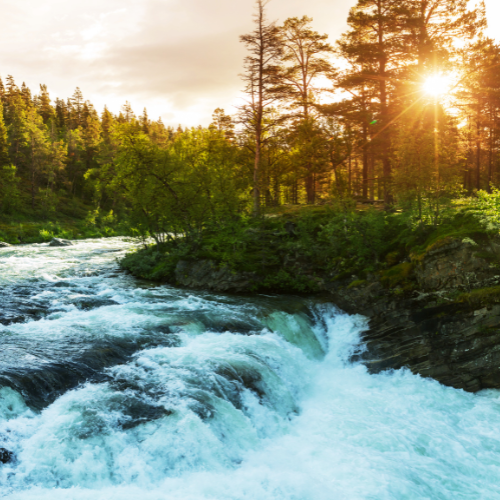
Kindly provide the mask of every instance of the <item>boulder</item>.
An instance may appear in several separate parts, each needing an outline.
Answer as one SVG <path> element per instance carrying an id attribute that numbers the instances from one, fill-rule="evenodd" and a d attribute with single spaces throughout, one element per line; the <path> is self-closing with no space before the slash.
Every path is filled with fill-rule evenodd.
<path id="1" fill-rule="evenodd" d="M 54 247 L 64 247 L 73 246 L 73 244 L 71 241 L 57 238 L 53 238 L 49 244 L 49 246 Z"/>
<path id="2" fill-rule="evenodd" d="M 11 245 L 7 243 L 3 242 L 0 241 L 0 248 L 4 248 L 12 246 Z"/>

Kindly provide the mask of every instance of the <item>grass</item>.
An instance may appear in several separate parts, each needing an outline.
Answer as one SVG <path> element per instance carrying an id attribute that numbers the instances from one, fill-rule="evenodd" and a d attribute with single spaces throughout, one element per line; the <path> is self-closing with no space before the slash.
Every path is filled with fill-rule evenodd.
<path id="1" fill-rule="evenodd" d="M 13 245 L 18 244 L 41 243 L 49 241 L 53 238 L 75 239 L 96 238 L 115 236 L 127 236 L 131 234 L 126 223 L 117 219 L 112 213 L 105 214 L 95 210 L 78 199 L 61 199 L 57 210 L 47 215 L 41 214 L 40 211 L 25 208 L 14 214 L 0 214 L 0 240 Z"/>

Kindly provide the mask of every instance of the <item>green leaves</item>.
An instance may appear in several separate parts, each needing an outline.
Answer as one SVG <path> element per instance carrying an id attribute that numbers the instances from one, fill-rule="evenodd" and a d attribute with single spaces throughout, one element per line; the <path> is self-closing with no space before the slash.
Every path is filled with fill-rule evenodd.
<path id="1" fill-rule="evenodd" d="M 123 197 L 132 208 L 132 219 L 141 231 L 148 231 L 160 243 L 176 236 L 196 239 L 208 225 L 222 224 L 245 208 L 246 200 L 244 193 L 247 184 L 241 181 L 242 177 L 237 160 L 237 150 L 225 137 L 224 132 L 214 129 L 194 129 L 178 133 L 169 145 L 154 144 L 149 137 L 132 124 L 122 126 L 117 133 L 120 144 L 114 164 L 114 173 L 107 190 L 117 196 Z"/>

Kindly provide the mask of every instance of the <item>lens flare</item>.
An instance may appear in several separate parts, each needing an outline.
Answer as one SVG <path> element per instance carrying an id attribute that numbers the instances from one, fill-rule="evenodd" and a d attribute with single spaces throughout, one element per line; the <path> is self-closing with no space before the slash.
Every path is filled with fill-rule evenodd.
<path id="1" fill-rule="evenodd" d="M 423 89 L 425 93 L 431 96 L 438 97 L 446 94 L 450 91 L 451 87 L 451 80 L 449 77 L 441 75 L 433 75 L 428 77 L 425 81 L 423 85 Z"/>

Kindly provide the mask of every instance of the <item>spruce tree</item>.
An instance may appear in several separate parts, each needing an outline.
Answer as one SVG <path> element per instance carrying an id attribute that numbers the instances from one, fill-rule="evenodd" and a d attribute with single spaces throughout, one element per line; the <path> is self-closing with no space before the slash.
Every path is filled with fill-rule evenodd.
<path id="1" fill-rule="evenodd" d="M 113 116 L 105 105 L 102 115 L 101 119 L 101 123 L 103 134 L 104 141 L 108 143 L 110 142 L 110 138 L 114 122 Z"/>
<path id="2" fill-rule="evenodd" d="M 144 108 L 143 113 L 139 119 L 139 123 L 144 133 L 148 134 L 149 132 L 151 122 L 150 122 L 146 108 Z"/>
<path id="3" fill-rule="evenodd" d="M 40 86 L 39 107 L 38 105 L 39 112 L 42 117 L 45 124 L 47 124 L 51 120 L 55 119 L 55 111 L 51 104 L 51 100 L 46 85 L 41 84 Z"/>

